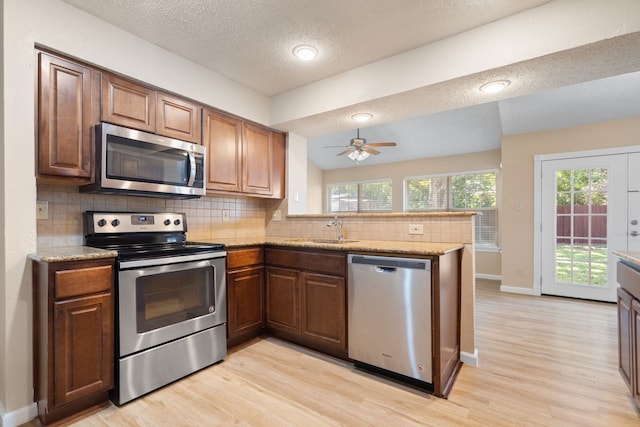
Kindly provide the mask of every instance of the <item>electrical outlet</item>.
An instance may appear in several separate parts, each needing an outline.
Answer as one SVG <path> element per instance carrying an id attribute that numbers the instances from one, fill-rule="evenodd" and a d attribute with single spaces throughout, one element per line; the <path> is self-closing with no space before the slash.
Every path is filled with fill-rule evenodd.
<path id="1" fill-rule="evenodd" d="M 48 219 L 48 201 L 36 201 L 36 218 L 39 219 Z"/>
<path id="2" fill-rule="evenodd" d="M 424 228 L 423 224 L 410 224 L 409 227 L 409 234 L 420 235 L 424 234 Z"/>
<path id="3" fill-rule="evenodd" d="M 524 276 L 524 272 L 522 267 L 517 267 L 516 270 L 516 276 L 518 277 L 522 277 Z"/>
<path id="4" fill-rule="evenodd" d="M 228 222 L 229 220 L 229 210 L 222 210 L 222 221 L 224 222 Z"/>
<path id="5" fill-rule="evenodd" d="M 281 211 L 280 209 L 273 211 L 272 219 L 275 221 L 281 221 Z"/>

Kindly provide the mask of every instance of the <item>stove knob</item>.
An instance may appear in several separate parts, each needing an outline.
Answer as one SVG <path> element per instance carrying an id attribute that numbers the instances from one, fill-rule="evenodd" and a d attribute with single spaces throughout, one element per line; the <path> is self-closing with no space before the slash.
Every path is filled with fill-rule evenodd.
<path id="1" fill-rule="evenodd" d="M 176 226 L 180 225 L 181 222 L 180 219 L 176 219 L 174 222 L 174 223 Z"/>
<path id="2" fill-rule="evenodd" d="M 98 226 L 100 227 L 104 227 L 106 224 L 107 223 L 105 219 L 100 219 L 97 223 Z"/>
<path id="3" fill-rule="evenodd" d="M 166 219 L 164 222 L 165 227 L 166 226 L 169 226 L 171 224 L 171 220 L 170 219 Z"/>
<path id="4" fill-rule="evenodd" d="M 111 221 L 111 225 L 114 227 L 117 227 L 120 223 L 121 222 L 117 219 L 115 219 Z"/>

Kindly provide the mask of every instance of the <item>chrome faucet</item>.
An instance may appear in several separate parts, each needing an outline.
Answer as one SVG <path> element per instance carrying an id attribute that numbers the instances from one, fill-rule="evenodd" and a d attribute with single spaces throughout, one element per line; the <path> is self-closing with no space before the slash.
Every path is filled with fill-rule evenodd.
<path id="1" fill-rule="evenodd" d="M 336 240 L 341 243 L 344 239 L 343 232 L 343 221 L 341 220 L 336 216 L 334 218 L 329 221 L 326 225 L 328 227 L 335 227 L 336 231 Z"/>

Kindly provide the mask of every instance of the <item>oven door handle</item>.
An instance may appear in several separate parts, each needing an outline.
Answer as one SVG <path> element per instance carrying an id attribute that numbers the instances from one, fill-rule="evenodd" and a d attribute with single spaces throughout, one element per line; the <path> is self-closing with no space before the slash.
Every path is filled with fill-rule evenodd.
<path id="1" fill-rule="evenodd" d="M 175 256 L 163 258 L 144 259 L 140 260 L 121 261 L 119 265 L 120 269 L 127 269 L 141 267 L 145 267 L 180 263 L 225 257 L 227 255 L 226 251 L 218 251 L 216 252 L 210 252 L 198 254 Z"/>

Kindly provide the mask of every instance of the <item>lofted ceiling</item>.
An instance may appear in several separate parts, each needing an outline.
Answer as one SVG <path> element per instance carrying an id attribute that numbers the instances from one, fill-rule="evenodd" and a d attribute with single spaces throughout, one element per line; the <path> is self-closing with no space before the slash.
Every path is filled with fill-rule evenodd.
<path id="1" fill-rule="evenodd" d="M 269 97 L 276 97 L 325 79 L 339 79 L 351 70 L 400 56 L 404 53 L 547 4 L 549 0 L 143 0 L 62 0 L 69 4 Z M 364 109 L 376 112 L 377 119 L 360 133 L 370 141 L 396 141 L 398 147 L 381 149 L 383 154 L 366 159 L 367 164 L 372 164 L 500 148 L 502 135 L 568 126 L 640 115 L 640 42 L 640 34 L 633 35 L 513 64 L 478 75 L 468 75 L 415 90 L 377 98 L 348 108 L 339 108 L 270 125 L 308 137 L 308 157 L 323 170 L 355 166 L 354 161 L 334 155 L 341 150 L 323 147 L 347 144 L 355 135 L 357 124 L 344 119 L 353 112 Z M 506 94 L 487 99 L 469 93 L 468 87 L 476 87 L 487 79 L 508 76 L 524 83 L 512 84 Z M 318 59 L 300 63 L 291 54 L 292 47 L 300 43 L 312 44 L 319 49 Z"/>

